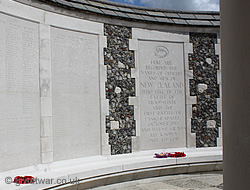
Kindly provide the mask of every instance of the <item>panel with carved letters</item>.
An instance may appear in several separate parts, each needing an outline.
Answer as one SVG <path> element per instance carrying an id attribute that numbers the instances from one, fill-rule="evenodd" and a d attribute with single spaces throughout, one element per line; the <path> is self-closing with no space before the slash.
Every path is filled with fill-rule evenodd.
<path id="1" fill-rule="evenodd" d="M 100 128 L 99 95 L 98 42 L 98 36 L 84 33 L 61 29 L 52 27 L 51 31 L 52 43 L 52 118 L 54 140 L 53 144 L 54 148 L 54 160 L 61 160 L 75 158 L 100 154 Z"/>
<path id="2" fill-rule="evenodd" d="M 0 170 L 5 170 L 37 164 L 40 162 L 40 115 L 39 82 L 39 57 L 38 24 L 29 21 L 6 15 L 0 13 L 0 132 L 0 161 L 1 163 Z"/>
<path id="3" fill-rule="evenodd" d="M 140 82 L 139 86 L 140 98 L 140 149 L 142 150 L 164 148 L 183 147 L 186 145 L 185 124 L 185 98 L 184 75 L 183 50 L 183 44 L 181 43 L 160 42 L 148 41 L 139 41 L 139 67 Z"/>

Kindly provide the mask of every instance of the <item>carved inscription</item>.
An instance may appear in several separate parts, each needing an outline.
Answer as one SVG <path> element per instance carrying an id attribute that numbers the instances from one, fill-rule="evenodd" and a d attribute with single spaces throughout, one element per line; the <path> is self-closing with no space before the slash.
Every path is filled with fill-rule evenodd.
<path id="1" fill-rule="evenodd" d="M 0 139 L 1 143 L 0 148 L 0 162 L 5 164 L 1 165 L 0 170 L 7 170 L 12 168 L 23 167 L 40 163 L 40 110 L 39 87 L 39 53 L 38 30 L 38 24 L 2 14 L 0 14 L 0 132 Z"/>
<path id="2" fill-rule="evenodd" d="M 181 147 L 185 146 L 185 101 L 184 78 L 183 53 L 183 44 L 179 43 L 148 42 L 141 41 L 139 44 L 140 84 L 140 140 L 140 146 L 142 150 L 151 149 L 164 148 Z"/>
<path id="3" fill-rule="evenodd" d="M 99 94 L 98 61 L 98 37 L 94 35 L 51 27 L 52 39 L 52 111 L 53 117 L 54 153 L 54 160 L 62 160 L 88 156 L 100 154 L 100 139 Z"/>

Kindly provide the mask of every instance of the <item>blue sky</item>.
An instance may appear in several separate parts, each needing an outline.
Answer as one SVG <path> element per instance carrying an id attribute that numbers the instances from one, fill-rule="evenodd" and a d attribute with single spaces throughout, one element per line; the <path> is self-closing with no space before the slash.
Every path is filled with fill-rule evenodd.
<path id="1" fill-rule="evenodd" d="M 111 1 L 116 2 L 129 4 L 134 5 L 150 7 L 157 8 L 173 9 L 178 10 L 200 11 L 219 11 L 219 0 L 108 0 Z"/>

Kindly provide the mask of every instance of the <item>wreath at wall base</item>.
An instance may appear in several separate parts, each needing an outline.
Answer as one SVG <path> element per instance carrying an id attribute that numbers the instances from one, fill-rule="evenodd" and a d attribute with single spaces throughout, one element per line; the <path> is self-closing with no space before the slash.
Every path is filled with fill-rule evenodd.
<path id="1" fill-rule="evenodd" d="M 183 152 L 179 152 L 167 153 L 163 153 L 163 152 L 159 154 L 157 153 L 154 154 L 154 158 L 165 158 L 172 157 L 173 158 L 186 157 L 186 154 Z"/>

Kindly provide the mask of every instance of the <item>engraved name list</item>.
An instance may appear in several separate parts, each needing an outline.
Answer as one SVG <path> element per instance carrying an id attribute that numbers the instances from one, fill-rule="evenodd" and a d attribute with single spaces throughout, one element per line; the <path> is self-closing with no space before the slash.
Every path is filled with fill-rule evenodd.
<path id="1" fill-rule="evenodd" d="M 179 43 L 155 42 L 140 42 L 139 45 L 140 79 L 140 106 L 141 104 L 140 115 L 141 122 L 140 131 L 141 137 L 140 146 L 142 150 L 162 148 L 181 147 L 185 146 L 185 96 L 184 77 L 183 54 L 183 44 Z"/>

